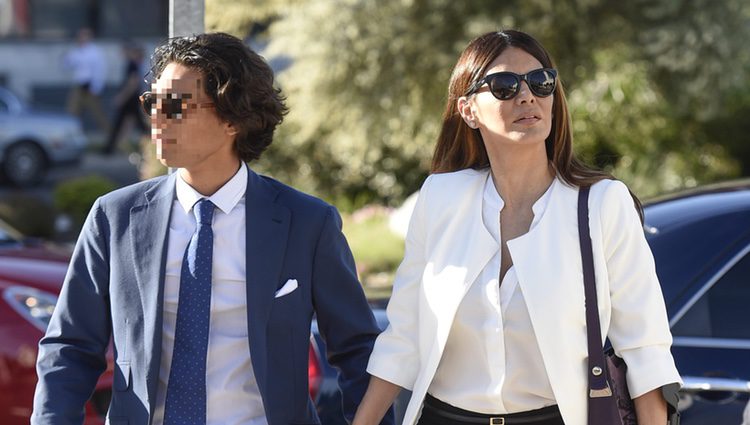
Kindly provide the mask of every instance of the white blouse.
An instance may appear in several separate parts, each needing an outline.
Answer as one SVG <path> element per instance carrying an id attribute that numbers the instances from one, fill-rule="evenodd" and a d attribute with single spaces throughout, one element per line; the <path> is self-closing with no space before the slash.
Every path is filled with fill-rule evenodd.
<path id="1" fill-rule="evenodd" d="M 498 284 L 501 261 L 501 253 L 499 249 L 477 277 L 461 302 L 452 325 L 444 352 L 428 392 L 435 397 L 449 404 L 467 410 L 484 413 L 510 413 L 532 410 L 555 404 L 555 400 L 522 291 L 514 267 L 509 269 L 503 279 L 502 284 Z M 500 214 L 504 204 L 489 174 L 485 184 L 482 206 L 482 217 L 485 226 L 494 239 L 500 244 Z M 556 178 L 548 189 L 532 206 L 534 217 L 530 229 L 535 227 L 545 211 L 552 191 L 558 183 Z"/>

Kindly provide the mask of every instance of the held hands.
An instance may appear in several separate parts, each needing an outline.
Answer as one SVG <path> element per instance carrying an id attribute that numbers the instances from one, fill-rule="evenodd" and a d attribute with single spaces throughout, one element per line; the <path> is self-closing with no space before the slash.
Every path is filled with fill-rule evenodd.
<path id="1" fill-rule="evenodd" d="M 379 424 L 390 406 L 401 391 L 401 387 L 379 378 L 375 376 L 372 376 L 367 390 L 355 415 L 352 425 L 375 425 Z"/>

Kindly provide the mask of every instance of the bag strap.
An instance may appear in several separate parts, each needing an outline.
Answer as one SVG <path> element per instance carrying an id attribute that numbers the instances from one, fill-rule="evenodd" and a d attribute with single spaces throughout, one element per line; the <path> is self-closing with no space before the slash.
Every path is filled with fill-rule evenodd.
<path id="1" fill-rule="evenodd" d="M 588 350 L 588 382 L 590 398 L 609 397 L 612 393 L 607 380 L 606 365 L 603 350 L 601 331 L 598 308 L 592 246 L 590 235 L 588 202 L 590 186 L 583 186 L 579 188 L 578 203 L 578 227 L 583 269 Z"/>

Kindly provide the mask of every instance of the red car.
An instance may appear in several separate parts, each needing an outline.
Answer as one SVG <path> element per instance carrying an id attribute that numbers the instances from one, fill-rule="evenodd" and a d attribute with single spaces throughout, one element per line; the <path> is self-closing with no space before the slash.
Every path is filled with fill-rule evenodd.
<path id="1" fill-rule="evenodd" d="M 28 242 L 4 223 L 0 222 L 0 425 L 27 425 L 32 411 L 34 390 L 37 380 L 35 368 L 39 340 L 43 335 L 52 313 L 68 266 L 69 250 L 32 241 Z M 86 406 L 85 425 L 103 425 L 110 398 L 112 382 L 112 361 L 110 352 L 110 365 L 97 384 L 95 392 Z"/>

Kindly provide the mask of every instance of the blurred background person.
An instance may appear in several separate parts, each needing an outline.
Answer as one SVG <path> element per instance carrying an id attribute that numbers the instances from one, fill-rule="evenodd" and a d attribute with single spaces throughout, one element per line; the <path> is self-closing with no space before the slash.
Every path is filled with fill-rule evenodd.
<path id="1" fill-rule="evenodd" d="M 123 54 L 125 58 L 125 64 L 124 77 L 119 90 L 114 98 L 115 112 L 114 120 L 109 132 L 105 145 L 102 152 L 108 155 L 113 153 L 116 149 L 118 141 L 131 129 L 131 122 L 135 125 L 141 135 L 147 132 L 147 127 L 138 96 L 144 89 L 142 68 L 144 55 L 142 47 L 132 42 L 126 42 L 123 46 Z"/>
<path id="2" fill-rule="evenodd" d="M 95 119 L 100 131 L 107 132 L 109 125 L 101 104 L 100 96 L 105 85 L 106 69 L 106 62 L 102 51 L 93 41 L 93 34 L 91 29 L 83 27 L 79 30 L 77 36 L 77 45 L 66 54 L 63 61 L 63 66 L 73 74 L 74 85 L 69 94 L 67 101 L 67 110 L 71 114 L 81 117 L 82 109 L 86 109 Z"/>

